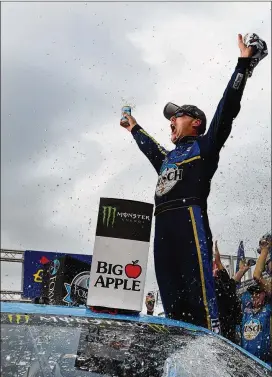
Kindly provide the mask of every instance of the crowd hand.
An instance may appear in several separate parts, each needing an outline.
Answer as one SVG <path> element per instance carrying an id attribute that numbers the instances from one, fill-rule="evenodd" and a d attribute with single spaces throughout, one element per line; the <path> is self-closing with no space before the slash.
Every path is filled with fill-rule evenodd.
<path id="1" fill-rule="evenodd" d="M 215 243 L 214 252 L 215 262 L 218 269 L 222 269 L 224 268 L 222 264 L 220 255 L 218 247 L 218 242 L 216 239 Z"/>
<path id="2" fill-rule="evenodd" d="M 250 267 L 246 261 L 246 259 L 244 259 L 240 261 L 239 266 L 239 271 L 235 274 L 234 279 L 237 283 L 240 283 L 242 278 L 245 274 L 250 268 Z"/>
<path id="3" fill-rule="evenodd" d="M 244 260 L 240 261 L 239 266 L 239 270 L 244 273 L 246 273 L 250 268 L 250 264 L 249 266 L 246 260 L 247 259 L 242 259 Z"/>
<path id="4" fill-rule="evenodd" d="M 271 239 L 270 241 L 265 239 L 262 239 L 260 242 L 260 248 L 262 253 L 263 250 L 268 251 L 269 247 L 270 249 L 272 245 L 271 244 Z"/>
<path id="5" fill-rule="evenodd" d="M 131 132 L 132 129 L 137 123 L 136 119 L 132 116 L 127 114 L 128 113 L 123 113 L 123 115 L 127 120 L 129 122 L 125 123 L 122 123 L 120 120 L 120 125 L 125 128 L 129 131 Z"/>
<path id="6" fill-rule="evenodd" d="M 265 269 L 265 265 L 267 257 L 269 252 L 269 248 L 271 247 L 271 239 L 264 238 L 259 241 L 260 253 L 259 257 L 257 261 L 253 275 L 253 277 L 255 280 L 260 282 L 261 278 L 262 278 L 262 274 Z"/>

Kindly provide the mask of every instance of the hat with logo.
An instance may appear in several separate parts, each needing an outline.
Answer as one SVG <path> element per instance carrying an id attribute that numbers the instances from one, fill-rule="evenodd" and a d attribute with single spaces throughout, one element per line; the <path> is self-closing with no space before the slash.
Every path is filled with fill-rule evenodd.
<path id="1" fill-rule="evenodd" d="M 206 129 L 206 117 L 204 112 L 197 107 L 193 105 L 187 105 L 179 106 L 170 102 L 165 105 L 163 112 L 165 117 L 169 120 L 170 120 L 172 116 L 181 117 L 179 116 L 186 115 L 190 116 L 193 118 L 201 120 L 201 124 L 198 128 L 198 133 L 200 134 L 204 134 Z"/>

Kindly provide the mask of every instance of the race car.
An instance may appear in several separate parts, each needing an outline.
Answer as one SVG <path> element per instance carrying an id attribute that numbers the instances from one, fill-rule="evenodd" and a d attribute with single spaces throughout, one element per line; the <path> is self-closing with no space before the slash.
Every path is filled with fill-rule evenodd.
<path id="1" fill-rule="evenodd" d="M 147 315 L 115 315 L 103 313 L 95 313 L 85 307 L 69 307 L 22 303 L 9 303 L 1 302 L 1 376 L 8 377 L 130 377 L 206 377 L 232 376 L 239 377 L 263 377 L 271 375 L 271 369 L 268 365 L 246 352 L 238 346 L 204 328 L 165 318 Z"/>

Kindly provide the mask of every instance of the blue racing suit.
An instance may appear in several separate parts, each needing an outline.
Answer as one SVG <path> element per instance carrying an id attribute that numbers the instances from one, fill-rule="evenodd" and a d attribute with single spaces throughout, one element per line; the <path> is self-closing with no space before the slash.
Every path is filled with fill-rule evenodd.
<path id="1" fill-rule="evenodd" d="M 272 360 L 271 339 L 270 328 L 271 330 L 271 304 L 265 304 L 260 311 L 254 311 L 252 305 L 248 305 L 244 310 L 243 318 L 242 323 L 241 340 L 241 346 L 250 353 L 271 365 Z"/>
<path id="2" fill-rule="evenodd" d="M 203 136 L 192 136 L 184 137 L 177 143 L 174 150 L 168 151 L 161 146 L 143 129 L 138 124 L 133 127 L 132 134 L 140 149 L 151 162 L 159 176 L 155 196 L 155 230 L 154 249 L 155 271 L 166 316 L 192 323 L 217 331 L 219 327 L 218 314 L 212 270 L 212 237 L 207 214 L 207 200 L 210 190 L 211 179 L 218 168 L 219 154 L 231 131 L 232 123 L 240 110 L 240 103 L 247 79 L 251 58 L 239 58 L 238 63 L 218 106 L 207 133 Z"/>

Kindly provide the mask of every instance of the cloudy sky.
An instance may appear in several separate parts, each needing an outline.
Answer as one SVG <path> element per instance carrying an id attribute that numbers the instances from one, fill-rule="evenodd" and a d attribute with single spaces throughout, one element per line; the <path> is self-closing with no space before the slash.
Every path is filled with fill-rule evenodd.
<path id="1" fill-rule="evenodd" d="M 2 3 L 1 22 L 2 81 L 1 116 L 1 248 L 42 250 L 75 253 L 92 253 L 100 197 L 113 197 L 153 202 L 156 174 L 149 162 L 141 153 L 129 133 L 119 126 L 120 107 L 128 102 L 134 106 L 133 114 L 141 125 L 167 148 L 171 148 L 169 122 L 161 115 L 165 102 L 172 101 L 179 104 L 192 103 L 203 109 L 210 121 L 236 63 L 239 52 L 237 45 L 237 33 L 256 32 L 271 45 L 270 3 L 240 3 Z M 214 177 L 209 202 L 210 221 L 214 237 L 218 240 L 221 253 L 236 254 L 239 241 L 244 240 L 246 254 L 253 256 L 260 236 L 270 228 L 270 193 L 271 61 L 270 54 L 256 69 L 245 90 L 241 111 L 234 123 L 232 134 L 222 151 L 219 169 Z M 3 288 L 18 289 L 20 281 L 16 268 L 5 267 Z M 151 241 L 147 282 L 147 290 L 155 287 Z"/>

